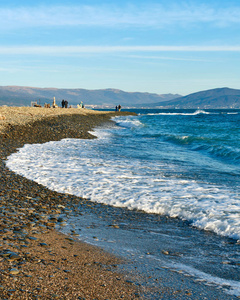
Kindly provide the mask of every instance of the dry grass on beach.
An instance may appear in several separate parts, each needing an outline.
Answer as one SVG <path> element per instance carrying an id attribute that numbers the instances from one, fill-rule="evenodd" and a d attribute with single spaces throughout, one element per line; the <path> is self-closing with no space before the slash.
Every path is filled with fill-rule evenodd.
<path id="1" fill-rule="evenodd" d="M 46 188 L 16 174 L 7 169 L 5 165 L 5 160 L 8 156 L 26 143 L 41 143 L 53 140 L 59 140 L 63 138 L 93 138 L 87 131 L 105 122 L 110 122 L 110 118 L 115 112 L 99 112 L 82 109 L 77 109 L 17 107 L 0 107 L 0 116 L 4 116 L 0 122 L 0 266 L 0 299 L 80 299 L 140 299 L 142 288 L 135 285 L 134 280 L 130 282 L 124 275 L 117 272 L 117 266 L 121 260 L 95 247 L 76 241 L 72 238 L 59 233 L 54 229 L 57 223 L 61 222 L 59 215 L 72 205 L 80 203 L 87 200 L 67 194 L 61 194 L 51 191 Z"/>

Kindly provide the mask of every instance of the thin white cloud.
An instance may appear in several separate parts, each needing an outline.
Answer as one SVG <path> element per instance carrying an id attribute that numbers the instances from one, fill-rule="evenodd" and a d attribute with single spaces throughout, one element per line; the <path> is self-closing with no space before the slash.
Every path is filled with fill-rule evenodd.
<path id="1" fill-rule="evenodd" d="M 148 52 L 240 52 L 240 46 L 5 46 L 7 47 L 2 46 L 0 49 L 0 54 L 13 55 L 67 55 L 92 54 L 117 53 Z"/>
<path id="2" fill-rule="evenodd" d="M 225 26 L 237 23 L 240 24 L 240 6 L 224 8 L 218 8 L 201 4 L 189 5 L 184 5 L 181 3 L 173 5 L 164 6 L 160 4 L 154 4 L 148 3 L 148 5 L 142 6 L 128 5 L 124 7 L 119 7 L 115 5 L 102 5 L 88 6 L 84 5 L 72 6 L 48 6 L 28 7 L 6 8 L 0 8 L 0 28 L 4 29 L 11 28 L 53 26 L 124 26 L 141 26 L 146 27 L 150 26 L 159 27 L 163 27 L 167 25 L 185 25 L 199 23 L 209 23 L 215 25 Z"/>
<path id="3" fill-rule="evenodd" d="M 128 54 L 124 56 L 124 57 L 140 59 L 154 60 L 161 60 L 184 61 L 204 62 L 209 62 L 213 60 L 200 59 L 192 58 L 188 58 L 172 57 L 164 56 L 146 55 L 134 55 Z"/>

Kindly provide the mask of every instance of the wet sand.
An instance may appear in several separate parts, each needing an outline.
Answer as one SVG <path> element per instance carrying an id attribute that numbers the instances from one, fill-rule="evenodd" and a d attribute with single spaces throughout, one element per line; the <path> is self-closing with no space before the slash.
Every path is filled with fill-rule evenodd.
<path id="1" fill-rule="evenodd" d="M 0 256 L 0 299 L 143 299 L 144 289 L 134 283 L 138 279 L 128 277 L 118 271 L 118 265 L 126 262 L 105 252 L 101 249 L 78 241 L 72 236 L 67 236 L 55 230 L 55 226 L 65 222 L 59 215 L 68 213 L 77 204 L 83 202 L 89 202 L 89 206 L 93 205 L 88 200 L 66 194 L 60 194 L 50 190 L 34 182 L 15 174 L 5 167 L 5 161 L 8 156 L 27 143 L 41 143 L 60 140 L 64 138 L 94 138 L 87 132 L 97 126 L 110 121 L 111 116 L 118 114 L 130 114 L 122 112 L 99 112 L 82 109 L 7 107 L 0 107 Z"/>

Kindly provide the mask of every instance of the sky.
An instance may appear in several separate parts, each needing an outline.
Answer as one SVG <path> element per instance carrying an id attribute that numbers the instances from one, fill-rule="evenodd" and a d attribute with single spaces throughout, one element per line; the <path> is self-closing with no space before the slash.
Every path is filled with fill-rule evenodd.
<path id="1" fill-rule="evenodd" d="M 115 0 L 63 1 L 1 0 L 0 5 L 0 86 L 12 85 L 38 87 L 98 89 L 114 88 L 130 92 L 145 92 L 163 94 L 171 93 L 185 95 L 204 90 L 225 87 L 240 89 L 240 0 L 223 1 L 219 0 L 191 0 L 187 1 L 177 0 Z"/>

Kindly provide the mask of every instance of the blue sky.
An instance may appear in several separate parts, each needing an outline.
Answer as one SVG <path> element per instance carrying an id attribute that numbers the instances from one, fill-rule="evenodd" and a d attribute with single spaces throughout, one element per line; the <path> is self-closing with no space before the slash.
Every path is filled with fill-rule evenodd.
<path id="1" fill-rule="evenodd" d="M 220 87 L 240 88 L 240 0 L 219 1 L 206 0 L 172 1 L 131 0 L 111 1 L 53 1 L 1 0 L 0 7 L 0 85 L 13 85 L 43 87 L 96 89 L 114 88 L 130 91 L 151 92 L 160 94 L 171 93 L 176 93 L 184 95 L 194 92 Z"/>

